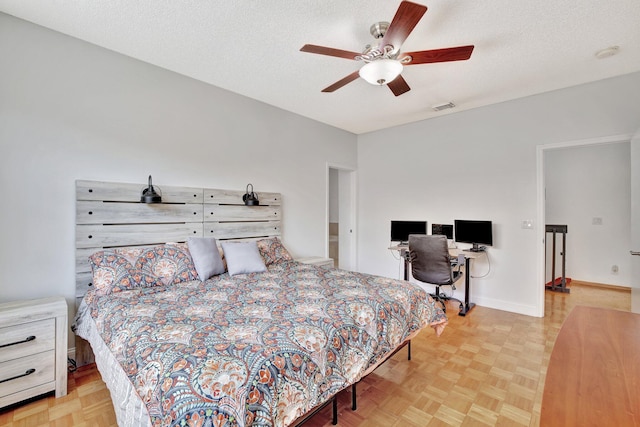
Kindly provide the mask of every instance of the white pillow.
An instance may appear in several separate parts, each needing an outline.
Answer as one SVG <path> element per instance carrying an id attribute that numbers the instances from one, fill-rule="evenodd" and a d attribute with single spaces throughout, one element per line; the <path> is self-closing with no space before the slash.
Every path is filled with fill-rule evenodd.
<path id="1" fill-rule="evenodd" d="M 265 272 L 267 269 L 258 249 L 257 243 L 254 240 L 249 242 L 221 242 L 227 264 L 228 271 L 231 276 L 248 273 L 261 272 Z"/>
<path id="2" fill-rule="evenodd" d="M 189 251 L 200 280 L 204 281 L 215 275 L 221 274 L 225 272 L 225 268 L 221 257 L 217 247 L 217 243 L 215 238 L 202 238 L 190 237 L 187 242 Z"/>

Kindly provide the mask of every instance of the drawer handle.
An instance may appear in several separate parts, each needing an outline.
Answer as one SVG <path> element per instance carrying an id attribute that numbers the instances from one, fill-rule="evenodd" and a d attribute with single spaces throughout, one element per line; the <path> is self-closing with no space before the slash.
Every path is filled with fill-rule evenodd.
<path id="1" fill-rule="evenodd" d="M 29 369 L 23 374 L 12 377 L 7 379 L 1 380 L 0 379 L 0 383 L 8 382 L 9 381 L 23 377 L 27 376 L 31 374 L 35 373 L 36 370 L 32 368 L 30 369 Z"/>
<path id="2" fill-rule="evenodd" d="M 18 341 L 11 343 L 0 345 L 0 348 L 8 347 L 10 346 L 28 342 L 32 341 L 36 339 L 36 336 L 32 336 L 34 335 L 30 336 L 29 336 L 25 339 L 21 341 Z"/>

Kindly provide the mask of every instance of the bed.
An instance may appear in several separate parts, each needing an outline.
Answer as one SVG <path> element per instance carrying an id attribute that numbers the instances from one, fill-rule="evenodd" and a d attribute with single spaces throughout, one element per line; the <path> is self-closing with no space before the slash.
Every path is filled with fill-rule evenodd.
<path id="1" fill-rule="evenodd" d="M 223 272 L 201 281 L 187 243 L 172 243 L 144 246 L 101 248 L 89 258 L 93 268 L 92 285 L 80 301 L 74 328 L 76 335 L 90 343 L 96 364 L 110 391 L 119 426 L 286 426 L 294 424 L 311 411 L 332 399 L 338 392 L 360 380 L 428 325 L 439 335 L 446 324 L 446 317 L 422 289 L 408 282 L 295 262 L 276 235 L 248 240 L 256 244 L 265 270 L 230 274 L 237 261 L 225 255 L 226 266 Z M 116 272 L 106 280 L 99 274 L 102 266 Z"/>

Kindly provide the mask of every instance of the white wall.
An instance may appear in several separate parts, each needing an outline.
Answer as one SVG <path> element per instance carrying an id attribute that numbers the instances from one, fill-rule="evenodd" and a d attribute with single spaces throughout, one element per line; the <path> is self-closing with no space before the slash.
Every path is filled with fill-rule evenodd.
<path id="1" fill-rule="evenodd" d="M 243 190 L 250 181 L 257 192 L 274 191 L 283 193 L 283 240 L 294 256 L 324 255 L 326 239 L 326 166 L 328 162 L 356 166 L 356 137 L 352 134 L 208 85 L 5 15 L 0 13 L 0 199 L 0 301 L 63 295 L 72 307 L 75 287 L 74 264 L 75 180 L 80 179 L 141 183 L 141 190 L 151 173 L 157 185 L 195 186 Z"/>
<path id="2" fill-rule="evenodd" d="M 576 280 L 623 286 L 630 286 L 630 275 L 631 261 L 629 256 L 631 215 L 630 194 L 631 189 L 630 144 L 626 143 L 596 145 L 549 150 L 545 150 L 546 220 L 547 224 L 564 224 L 568 225 L 566 260 L 566 276 Z M 559 259 L 556 265 L 556 277 L 560 277 Z M 558 235 L 557 242 L 559 254 L 562 238 Z M 602 224 L 593 224 L 595 218 L 601 218 Z M 612 272 L 612 265 L 618 266 L 618 272 Z M 551 239 L 549 234 L 547 248 Z M 551 280 L 550 271 L 547 279 Z M 550 250 L 547 259 L 551 258 Z"/>
<path id="3" fill-rule="evenodd" d="M 521 228 L 522 220 L 536 220 L 536 145 L 546 144 L 620 134 L 633 134 L 640 126 L 640 72 L 616 78 L 556 91 L 358 136 L 359 207 L 358 258 L 360 271 L 398 278 L 399 263 L 389 251 L 389 223 L 390 219 L 419 218 L 434 222 L 450 223 L 454 219 L 492 219 L 494 226 L 494 246 L 488 251 L 491 261 L 491 273 L 485 278 L 472 280 L 471 300 L 481 305 L 536 316 L 540 311 L 538 296 L 542 283 L 537 283 L 537 240 L 535 231 Z M 476 261 L 472 272 L 478 276 L 487 271 L 488 263 Z"/>

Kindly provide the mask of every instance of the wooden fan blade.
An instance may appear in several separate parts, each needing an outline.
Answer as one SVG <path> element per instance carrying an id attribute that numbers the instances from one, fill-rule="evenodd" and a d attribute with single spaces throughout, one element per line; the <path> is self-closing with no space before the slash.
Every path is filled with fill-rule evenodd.
<path id="1" fill-rule="evenodd" d="M 469 59 L 474 48 L 473 44 L 472 45 L 464 46 L 449 48 L 430 50 L 403 53 L 399 56 L 404 57 L 408 56 L 412 57 L 411 61 L 403 65 L 415 65 L 419 64 L 443 62 L 465 60 Z"/>
<path id="2" fill-rule="evenodd" d="M 387 85 L 396 97 L 397 96 L 402 95 L 410 90 L 409 86 L 402 76 L 403 75 L 399 75 L 399 76 L 389 83 Z"/>
<path id="3" fill-rule="evenodd" d="M 354 60 L 356 56 L 362 55 L 360 53 L 342 50 L 338 49 L 315 45 L 305 44 L 299 51 L 305 52 L 325 55 L 343 58 Z"/>
<path id="4" fill-rule="evenodd" d="M 382 40 L 381 46 L 392 45 L 397 51 L 427 10 L 426 6 L 421 5 L 407 1 L 402 1 L 393 19 Z"/>
<path id="5" fill-rule="evenodd" d="M 347 76 L 333 84 L 322 90 L 322 92 L 333 92 L 338 89 L 355 80 L 359 77 L 359 70 L 358 70 Z"/>

